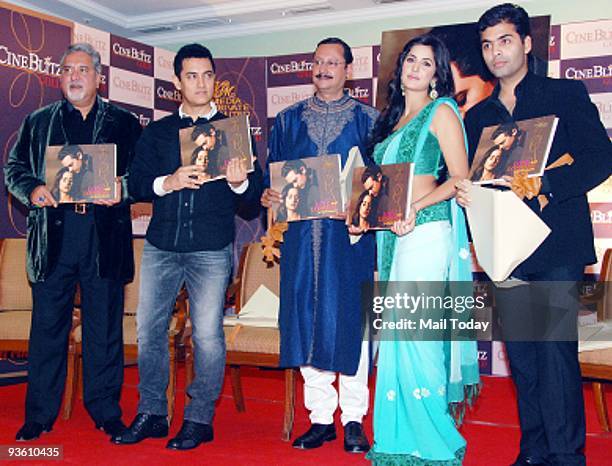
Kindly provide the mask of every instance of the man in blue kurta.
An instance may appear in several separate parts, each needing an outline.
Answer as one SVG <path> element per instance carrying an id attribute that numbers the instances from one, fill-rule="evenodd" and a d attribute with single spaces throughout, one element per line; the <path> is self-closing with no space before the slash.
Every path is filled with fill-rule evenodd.
<path id="1" fill-rule="evenodd" d="M 288 367 L 300 366 L 304 381 L 304 397 L 312 425 L 308 431 L 294 441 L 293 446 L 302 449 L 316 448 L 336 437 L 333 416 L 339 404 L 342 412 L 341 419 L 344 428 L 344 449 L 358 454 L 369 450 L 369 443 L 363 432 L 362 419 L 368 409 L 368 344 L 364 341 L 360 299 L 362 283 L 373 280 L 374 244 L 372 235 L 365 234 L 352 246 L 343 220 L 322 219 L 289 223 L 281 250 L 281 283 L 279 325 L 281 336 L 281 365 Z M 377 110 L 350 97 L 344 89 L 346 78 L 351 72 L 353 57 L 349 46 L 338 38 L 328 38 L 318 44 L 314 55 L 312 71 L 315 95 L 284 110 L 277 115 L 270 141 L 268 163 L 327 154 L 340 154 L 342 165 L 346 163 L 349 150 L 356 145 L 364 155 L 369 134 L 377 115 Z M 261 203 L 267 208 L 274 202 L 280 202 L 280 194 L 272 189 L 265 189 Z M 339 371 L 339 394 L 332 386 Z"/>

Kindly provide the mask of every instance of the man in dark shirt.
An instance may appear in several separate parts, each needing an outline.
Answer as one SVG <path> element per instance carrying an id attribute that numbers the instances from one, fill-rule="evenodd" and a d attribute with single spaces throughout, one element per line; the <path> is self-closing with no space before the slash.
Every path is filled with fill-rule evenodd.
<path id="1" fill-rule="evenodd" d="M 141 131 L 138 121 L 128 112 L 104 101 L 96 95 L 101 71 L 100 54 L 87 44 L 73 44 L 62 56 L 60 82 L 65 99 L 35 111 L 26 117 L 5 167 L 5 180 L 9 191 L 28 208 L 28 275 L 32 283 L 33 309 L 28 359 L 29 365 L 25 423 L 16 436 L 17 440 L 30 440 L 50 431 L 59 411 L 66 375 L 67 337 L 71 327 L 76 284 L 80 284 L 82 308 L 84 403 L 96 426 L 112 436 L 124 431 L 119 403 L 123 374 L 123 343 L 122 339 L 123 289 L 125 283 L 132 280 L 134 271 L 130 210 L 127 202 L 99 201 L 94 204 L 59 204 L 45 184 L 45 152 L 47 145 L 114 143 L 117 147 L 117 175 L 123 175 L 133 155 L 135 143 Z"/>
<path id="2" fill-rule="evenodd" d="M 570 154 L 574 162 L 548 170 L 535 184 L 535 193 L 540 195 L 524 202 L 551 228 L 551 233 L 532 255 L 514 270 L 508 283 L 519 286 L 498 288 L 495 295 L 497 310 L 500 314 L 505 339 L 510 328 L 518 330 L 505 342 L 513 378 L 516 386 L 521 430 L 520 453 L 514 465 L 552 464 L 557 465 L 584 465 L 585 422 L 580 370 L 577 354 L 576 330 L 578 307 L 577 281 L 582 279 L 585 265 L 597 262 L 593 245 L 593 233 L 586 193 L 609 177 L 611 172 L 611 145 L 596 108 L 590 101 L 584 85 L 578 81 L 549 79 L 537 76 L 528 70 L 528 58 L 531 48 L 529 17 L 523 8 L 511 4 L 504 4 L 492 8 L 483 14 L 478 23 L 483 57 L 490 71 L 500 80 L 492 95 L 466 113 L 465 122 L 472 159 L 483 128 L 497 124 L 554 114 L 560 119 L 549 155 L 549 163 L 562 162 L 564 154 Z M 465 206 L 469 204 L 468 181 L 459 184 L 458 201 Z M 552 328 L 542 329 L 530 324 L 537 321 L 545 314 L 554 324 Z M 553 338 L 546 337 L 544 330 L 552 332 Z"/>
<path id="3" fill-rule="evenodd" d="M 149 125 L 138 142 L 135 159 L 130 169 L 129 189 L 136 199 L 153 201 L 153 215 L 147 232 L 142 261 L 139 306 L 137 311 L 139 384 L 140 398 L 137 415 L 127 432 L 112 439 L 116 444 L 133 444 L 150 437 L 166 437 L 168 432 L 166 389 L 169 376 L 169 362 L 167 335 L 173 304 L 181 286 L 185 283 L 189 297 L 195 360 L 195 379 L 187 389 L 191 401 L 185 409 L 183 425 L 177 436 L 168 442 L 167 448 L 182 450 L 191 449 L 213 439 L 212 422 L 215 404 L 222 385 L 225 363 L 225 342 L 223 328 L 223 303 L 231 269 L 232 245 L 235 233 L 234 216 L 240 204 L 256 206 L 261 192 L 262 176 L 257 162 L 249 176 L 237 158 L 229 161 L 226 179 L 204 182 L 204 167 L 193 164 L 181 166 L 179 135 L 180 129 L 224 118 L 213 101 L 215 70 L 213 58 L 209 50 L 197 43 L 181 47 L 174 59 L 174 84 L 182 95 L 182 103 L 177 112 Z"/>

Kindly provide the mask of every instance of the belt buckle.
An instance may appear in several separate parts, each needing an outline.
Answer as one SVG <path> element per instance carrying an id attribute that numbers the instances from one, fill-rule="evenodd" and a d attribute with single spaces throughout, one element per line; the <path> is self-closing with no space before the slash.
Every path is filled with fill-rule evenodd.
<path id="1" fill-rule="evenodd" d="M 74 205 L 74 209 L 75 213 L 82 215 L 85 215 L 87 212 L 87 204 L 85 203 L 75 203 Z"/>

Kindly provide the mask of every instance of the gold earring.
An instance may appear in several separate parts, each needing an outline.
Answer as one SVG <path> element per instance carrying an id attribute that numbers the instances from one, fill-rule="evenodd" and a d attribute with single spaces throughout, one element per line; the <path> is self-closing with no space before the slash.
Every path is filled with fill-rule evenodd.
<path id="1" fill-rule="evenodd" d="M 438 97 L 438 93 L 436 89 L 436 82 L 432 80 L 430 83 L 430 88 L 429 96 L 432 100 L 436 100 Z"/>

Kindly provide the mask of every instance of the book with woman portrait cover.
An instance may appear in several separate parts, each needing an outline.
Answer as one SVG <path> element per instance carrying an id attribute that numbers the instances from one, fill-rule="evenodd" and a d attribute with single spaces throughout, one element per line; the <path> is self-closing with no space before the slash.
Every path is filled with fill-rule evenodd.
<path id="1" fill-rule="evenodd" d="M 347 225 L 353 225 L 357 227 L 377 230 L 390 229 L 394 222 L 407 219 L 412 201 L 412 183 L 414 176 L 414 163 L 398 163 L 398 164 L 376 165 L 355 168 L 353 172 L 351 197 L 347 211 Z"/>
<path id="2" fill-rule="evenodd" d="M 248 114 L 212 121 L 178 130 L 179 135 L 182 166 L 197 165 L 204 167 L 204 173 L 200 179 L 205 182 L 212 181 L 226 177 L 228 162 L 235 157 L 239 159 L 248 172 L 252 172 L 254 168 Z"/>
<path id="3" fill-rule="evenodd" d="M 488 184 L 501 180 L 503 176 L 513 177 L 518 172 L 526 173 L 528 177 L 542 176 L 544 171 L 558 122 L 558 118 L 553 115 L 517 121 L 511 121 L 484 128 L 479 141 L 468 177 L 474 184 Z"/>
<path id="4" fill-rule="evenodd" d="M 116 144 L 100 144 L 88 145 L 82 144 L 80 145 L 48 146 L 45 155 L 46 185 L 58 203 L 84 203 L 102 200 L 119 200 L 121 195 L 119 184 L 116 180 Z"/>
<path id="5" fill-rule="evenodd" d="M 338 154 L 296 159 L 270 163 L 269 168 L 271 188 L 281 193 L 282 201 L 272 206 L 274 220 L 279 222 L 305 220 L 321 218 L 344 218 L 342 195 L 340 181 L 340 158 Z"/>

